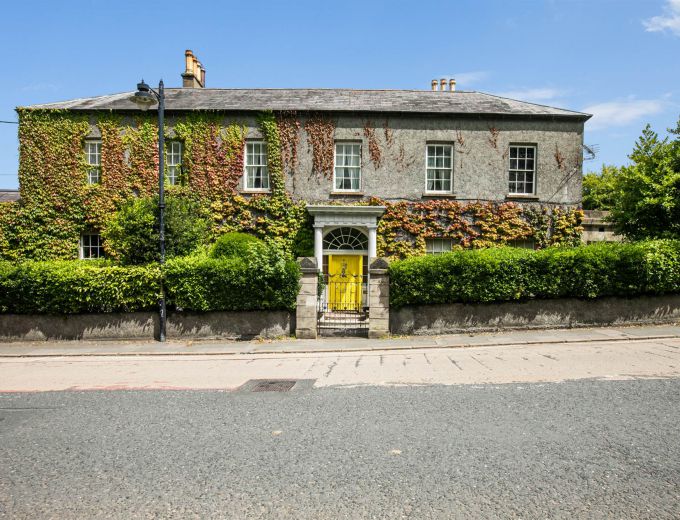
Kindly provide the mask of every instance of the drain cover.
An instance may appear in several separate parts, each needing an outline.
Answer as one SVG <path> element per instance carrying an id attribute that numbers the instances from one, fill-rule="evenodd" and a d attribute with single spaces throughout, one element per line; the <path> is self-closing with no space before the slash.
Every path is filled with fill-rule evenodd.
<path id="1" fill-rule="evenodd" d="M 251 390 L 253 392 L 285 392 L 291 390 L 297 381 L 295 380 L 255 380 Z"/>

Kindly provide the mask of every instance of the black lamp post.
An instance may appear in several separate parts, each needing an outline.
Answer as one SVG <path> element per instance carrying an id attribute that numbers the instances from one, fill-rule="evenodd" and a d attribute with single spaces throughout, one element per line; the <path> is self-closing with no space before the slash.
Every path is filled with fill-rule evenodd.
<path id="1" fill-rule="evenodd" d="M 140 106 L 141 110 L 145 111 L 154 104 L 158 103 L 158 140 L 159 162 L 159 224 L 161 280 L 159 310 L 160 315 L 159 332 L 159 341 L 164 343 L 166 336 L 166 305 L 162 270 L 165 262 L 165 235 L 164 212 L 165 208 L 164 191 L 164 111 L 165 107 L 164 86 L 162 79 L 159 83 L 158 92 L 151 88 L 142 80 L 137 86 L 137 91 L 130 99 Z"/>

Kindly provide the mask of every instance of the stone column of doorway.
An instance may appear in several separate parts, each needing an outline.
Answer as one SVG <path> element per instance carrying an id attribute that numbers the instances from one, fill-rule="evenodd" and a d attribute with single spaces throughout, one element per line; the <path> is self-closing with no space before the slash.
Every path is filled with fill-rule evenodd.
<path id="1" fill-rule="evenodd" d="M 383 258 L 377 258 L 369 264 L 369 328 L 368 335 L 369 339 L 375 339 L 384 337 L 389 335 L 389 285 L 388 262 Z"/>
<path id="2" fill-rule="evenodd" d="M 296 320 L 295 334 L 298 339 L 317 339 L 317 307 L 318 267 L 316 258 L 312 257 L 302 257 L 297 259 L 302 272 L 300 290 L 297 297 Z"/>
<path id="3" fill-rule="evenodd" d="M 317 269 L 320 270 L 323 265 L 323 225 L 314 225 L 314 254 L 316 259 L 317 265 Z"/>
<path id="4" fill-rule="evenodd" d="M 377 253 L 377 225 L 367 227 L 368 231 L 368 261 L 371 262 L 376 257 Z"/>

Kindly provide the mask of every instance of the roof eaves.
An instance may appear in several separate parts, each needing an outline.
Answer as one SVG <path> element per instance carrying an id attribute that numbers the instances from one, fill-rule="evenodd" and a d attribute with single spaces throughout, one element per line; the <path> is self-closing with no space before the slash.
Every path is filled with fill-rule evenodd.
<path id="1" fill-rule="evenodd" d="M 510 101 L 517 103 L 527 104 L 558 111 L 562 113 L 569 113 L 574 117 L 583 118 L 584 121 L 590 119 L 592 116 L 592 114 L 571 110 L 556 107 L 549 105 L 514 99 L 484 92 L 478 91 L 473 91 L 478 94 L 481 94 L 499 99 Z"/>

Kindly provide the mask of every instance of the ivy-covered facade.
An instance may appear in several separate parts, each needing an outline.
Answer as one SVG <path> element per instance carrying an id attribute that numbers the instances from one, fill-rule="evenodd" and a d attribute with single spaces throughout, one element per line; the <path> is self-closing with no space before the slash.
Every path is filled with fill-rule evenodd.
<path id="1" fill-rule="evenodd" d="M 507 244 L 539 248 L 580 242 L 582 139 L 585 114 L 506 100 L 478 93 L 413 91 L 216 90 L 193 88 L 168 90 L 166 123 L 166 175 L 168 196 L 194 198 L 209 222 L 212 238 L 237 229 L 277 243 L 295 255 L 310 254 L 315 244 L 314 223 L 307 206 L 384 206 L 375 231 L 375 253 L 380 256 L 405 257 L 455 248 L 476 248 Z M 131 102 L 129 93 L 87 100 L 19 108 L 20 202 L 0 203 L 0 257 L 8 259 L 63 259 L 81 257 L 84 235 L 89 244 L 121 204 L 129 198 L 154 195 L 158 184 L 156 111 L 142 112 Z"/>

